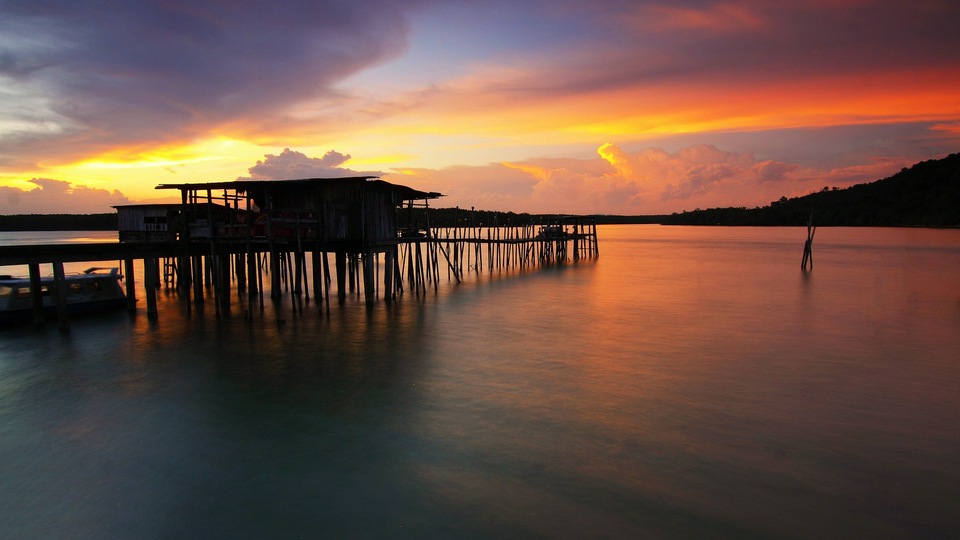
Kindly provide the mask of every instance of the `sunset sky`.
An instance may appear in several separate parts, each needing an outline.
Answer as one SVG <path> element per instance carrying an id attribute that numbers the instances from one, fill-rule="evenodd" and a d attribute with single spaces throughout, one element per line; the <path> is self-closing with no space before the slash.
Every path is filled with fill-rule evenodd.
<path id="1" fill-rule="evenodd" d="M 960 152 L 960 4 L 954 0 L 651 1 L 485 0 L 467 1 L 391 0 L 154 1 L 0 0 L 0 214 L 111 212 L 110 205 L 149 202 L 175 194 L 154 189 L 158 184 L 253 179 L 279 179 L 376 174 L 392 182 L 448 195 L 435 205 L 524 212 L 653 214 L 720 206 L 757 206 L 831 186 L 842 187 L 886 177 L 913 163 Z"/>

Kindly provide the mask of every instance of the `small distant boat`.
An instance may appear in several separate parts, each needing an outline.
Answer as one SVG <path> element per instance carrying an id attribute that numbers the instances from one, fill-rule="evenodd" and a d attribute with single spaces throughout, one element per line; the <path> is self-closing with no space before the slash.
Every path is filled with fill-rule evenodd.
<path id="1" fill-rule="evenodd" d="M 68 274 L 64 276 L 68 314 L 74 315 L 118 309 L 127 306 L 127 300 L 119 281 L 123 278 L 118 268 L 98 268 L 94 267 L 77 274 Z M 0 324 L 6 324 L 33 321 L 33 305 L 31 297 L 31 286 L 29 278 L 0 275 Z M 57 312 L 54 276 L 41 277 L 41 295 L 45 317 L 55 317 Z"/>

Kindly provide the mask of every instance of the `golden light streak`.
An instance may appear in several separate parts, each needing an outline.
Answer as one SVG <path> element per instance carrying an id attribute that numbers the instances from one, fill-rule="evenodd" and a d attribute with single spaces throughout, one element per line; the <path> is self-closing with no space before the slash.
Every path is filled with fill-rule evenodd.
<path id="1" fill-rule="evenodd" d="M 548 170 L 534 165 L 505 162 L 501 164 L 506 167 L 507 167 L 522 171 L 539 180 L 546 180 L 549 174 Z"/>
<path id="2" fill-rule="evenodd" d="M 78 163 L 76 167 L 83 169 L 138 169 L 171 167 L 216 160 L 221 158 L 215 156 L 211 157 L 199 157 L 187 159 L 168 159 L 158 156 L 144 156 L 138 160 L 130 161 L 106 161 L 90 160 Z"/>
<path id="3" fill-rule="evenodd" d="M 353 167 L 356 166 L 363 166 L 378 165 L 409 162 L 417 157 L 410 154 L 389 154 L 387 155 L 375 155 L 367 157 L 363 157 L 359 158 L 353 157 L 346 162 L 345 166 Z"/>
<path id="4" fill-rule="evenodd" d="M 499 94 L 490 89 L 512 86 L 507 82 L 463 81 L 444 92 L 423 96 L 407 96 L 411 101 L 397 100 L 392 113 L 385 111 L 384 119 L 363 127 L 366 140 L 407 140 L 416 145 L 427 137 L 459 142 L 472 138 L 479 145 L 491 148 L 519 145 L 551 145 L 594 144 L 611 137 L 630 137 L 638 141 L 669 135 L 705 132 L 747 131 L 909 122 L 951 121 L 960 115 L 960 100 L 955 89 L 960 87 L 960 66 L 955 72 L 943 71 L 889 73 L 869 75 L 855 74 L 799 80 L 718 81 L 714 84 L 681 83 L 660 87 L 641 86 L 573 95 Z"/>

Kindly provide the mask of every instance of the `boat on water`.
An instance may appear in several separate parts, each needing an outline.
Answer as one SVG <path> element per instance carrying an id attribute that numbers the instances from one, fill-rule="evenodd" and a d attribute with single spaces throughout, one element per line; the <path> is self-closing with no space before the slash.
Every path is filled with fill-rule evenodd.
<path id="1" fill-rule="evenodd" d="M 81 273 L 68 274 L 64 276 L 67 310 L 69 315 L 74 315 L 118 309 L 127 306 L 127 300 L 120 283 L 123 277 L 118 268 L 95 268 L 88 269 Z M 6 324 L 33 321 L 33 302 L 31 298 L 31 284 L 29 278 L 0 275 L 0 324 Z M 43 308 L 45 317 L 55 317 L 57 312 L 56 284 L 53 276 L 41 277 L 40 285 Z"/>

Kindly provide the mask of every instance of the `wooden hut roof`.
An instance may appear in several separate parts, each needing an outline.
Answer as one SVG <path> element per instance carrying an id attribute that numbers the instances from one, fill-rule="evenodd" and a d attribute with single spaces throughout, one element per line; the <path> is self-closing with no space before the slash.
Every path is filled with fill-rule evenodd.
<path id="1" fill-rule="evenodd" d="M 382 180 L 375 176 L 358 176 L 354 177 L 318 178 L 283 180 L 241 180 L 205 183 L 163 184 L 156 186 L 156 189 L 175 189 L 192 191 L 205 190 L 233 190 L 237 192 L 246 192 L 250 190 L 268 188 L 281 190 L 288 187 L 292 188 L 309 187 L 336 184 L 349 184 L 354 183 L 388 191 L 394 191 L 404 200 L 436 199 L 444 195 L 437 192 L 424 192 L 406 186 L 390 183 Z"/>

